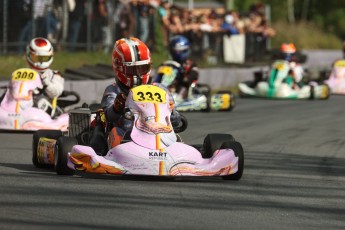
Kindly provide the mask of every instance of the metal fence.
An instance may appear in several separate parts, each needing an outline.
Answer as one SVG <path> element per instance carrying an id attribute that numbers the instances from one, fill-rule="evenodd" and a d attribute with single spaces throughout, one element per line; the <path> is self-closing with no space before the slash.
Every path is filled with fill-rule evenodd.
<path id="1" fill-rule="evenodd" d="M 100 38 L 103 36 L 98 32 L 102 32 L 102 28 L 94 29 L 98 26 L 93 13 L 94 9 L 93 0 L 76 0 L 75 11 L 79 10 L 81 15 L 73 15 L 69 9 L 68 0 L 15 0 L 0 0 L 0 34 L 2 35 L 0 39 L 0 50 L 1 54 L 6 54 L 23 53 L 25 47 L 31 38 L 39 36 L 46 37 L 60 50 L 68 49 L 72 51 L 76 50 L 91 51 L 96 44 L 103 42 L 100 40 L 95 40 L 96 37 Z M 114 34 L 113 20 L 109 20 L 107 27 L 110 41 L 116 39 L 110 35 Z M 109 10 L 114 9 L 118 1 L 116 0 L 108 0 L 106 4 L 110 5 Z M 82 9 L 77 9 L 79 3 L 83 3 Z M 47 4 L 43 9 L 42 4 Z M 112 12 L 109 12 L 109 18 Z"/>

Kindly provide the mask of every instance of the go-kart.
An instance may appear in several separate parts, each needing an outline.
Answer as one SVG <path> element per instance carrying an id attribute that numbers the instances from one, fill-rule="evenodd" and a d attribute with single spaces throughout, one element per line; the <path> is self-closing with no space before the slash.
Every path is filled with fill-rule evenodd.
<path id="1" fill-rule="evenodd" d="M 327 80 L 324 81 L 325 83 L 329 85 L 330 89 L 332 94 L 345 94 L 345 59 L 343 59 L 335 62 L 331 71 L 330 75 L 329 75 Z"/>
<path id="2" fill-rule="evenodd" d="M 276 99 L 328 99 L 330 92 L 328 84 L 318 84 L 317 82 L 311 81 L 301 86 L 295 85 L 294 86 L 286 82 L 287 77 L 289 76 L 289 72 L 290 68 L 288 62 L 284 60 L 278 60 L 273 63 L 271 71 L 269 76 L 265 79 L 262 74 L 255 73 L 253 81 L 242 82 L 238 84 L 239 94 L 242 97 L 256 97 Z"/>
<path id="3" fill-rule="evenodd" d="M 34 106 L 35 102 L 34 101 L 35 93 L 38 93 L 43 87 L 39 74 L 34 70 L 27 68 L 21 68 L 13 72 L 9 84 L 6 88 L 6 91 L 1 98 L 0 109 L 0 130 L 5 131 L 32 131 L 40 129 L 53 129 L 67 131 L 68 121 L 68 113 L 62 113 L 57 106 L 57 99 L 51 107 L 50 114 L 43 110 Z M 48 108 L 48 102 L 41 101 L 40 105 Z"/>
<path id="4" fill-rule="evenodd" d="M 186 176 L 215 176 L 227 179 L 239 180 L 242 176 L 244 164 L 244 155 L 242 146 L 229 134 L 210 134 L 206 136 L 203 145 L 190 146 L 184 143 L 171 125 L 170 120 L 169 96 L 166 90 L 153 85 L 142 85 L 131 89 L 126 101 L 127 112 L 126 117 L 133 120 L 133 126 L 131 131 L 126 133 L 120 144 L 111 149 L 103 156 L 87 143 L 95 137 L 89 136 L 91 111 L 87 108 L 71 111 L 69 135 L 65 137 L 60 131 L 48 130 L 40 130 L 33 134 L 33 164 L 37 167 L 54 166 L 56 173 L 62 175 L 72 175 L 76 172 L 83 172 L 103 174 L 159 176 L 173 177 Z M 104 146 L 104 141 L 100 141 L 97 145 Z M 100 115 L 96 115 L 96 120 L 102 120 Z M 185 130 L 186 125 L 178 131 Z"/>
<path id="5" fill-rule="evenodd" d="M 192 111 L 202 111 L 206 112 L 213 111 L 231 111 L 235 107 L 236 103 L 234 94 L 229 90 L 219 91 L 211 95 L 211 88 L 206 84 L 202 84 L 194 81 L 188 89 L 187 96 L 186 98 L 181 96 L 180 91 L 176 85 L 177 69 L 171 66 L 167 65 L 163 65 L 158 68 L 157 72 L 157 76 L 155 81 L 161 84 L 168 89 L 173 96 L 175 102 L 175 106 L 176 110 L 181 112 Z"/>

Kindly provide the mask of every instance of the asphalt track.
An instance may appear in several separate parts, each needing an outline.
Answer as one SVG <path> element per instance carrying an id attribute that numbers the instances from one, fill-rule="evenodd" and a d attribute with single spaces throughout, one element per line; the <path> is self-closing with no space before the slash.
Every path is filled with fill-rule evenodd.
<path id="1" fill-rule="evenodd" d="M 184 141 L 191 144 L 201 143 L 207 133 L 231 133 L 243 145 L 245 153 L 245 164 L 244 175 L 240 181 L 225 181 L 217 179 L 201 178 L 181 180 L 161 180 L 149 178 L 126 178 L 119 176 L 78 175 L 71 177 L 59 176 L 48 170 L 35 168 L 31 162 L 31 134 L 0 134 L 0 229 L 165 229 L 336 229 L 345 229 L 345 145 L 344 126 L 345 122 L 344 109 L 345 96 L 332 96 L 329 100 L 321 101 L 279 101 L 252 99 L 238 99 L 236 110 L 226 113 L 185 113 L 189 121 L 189 129 L 181 134 Z"/>

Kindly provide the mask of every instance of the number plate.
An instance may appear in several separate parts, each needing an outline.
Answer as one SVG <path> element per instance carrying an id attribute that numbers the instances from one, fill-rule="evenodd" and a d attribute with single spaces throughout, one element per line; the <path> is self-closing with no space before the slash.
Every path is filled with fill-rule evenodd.
<path id="1" fill-rule="evenodd" d="M 133 95 L 133 100 L 137 102 L 157 103 L 166 103 L 166 91 L 163 89 L 159 87 L 152 85 L 143 85 L 136 87 L 131 90 Z"/>
<path id="2" fill-rule="evenodd" d="M 12 76 L 12 80 L 17 81 L 31 81 L 35 80 L 38 74 L 36 71 L 30 69 L 24 68 L 20 69 L 19 69 L 13 72 Z"/>

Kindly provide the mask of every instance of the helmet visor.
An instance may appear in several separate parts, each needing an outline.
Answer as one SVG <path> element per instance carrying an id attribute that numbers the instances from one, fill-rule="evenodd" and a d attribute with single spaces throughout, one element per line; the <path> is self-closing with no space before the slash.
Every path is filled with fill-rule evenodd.
<path id="1" fill-rule="evenodd" d="M 129 75 L 144 75 L 150 72 L 151 68 L 151 64 L 142 64 L 144 65 L 139 65 L 125 66 L 124 73 L 124 74 Z"/>
<path id="2" fill-rule="evenodd" d="M 295 54 L 293 53 L 283 53 L 282 56 L 283 59 L 287 61 L 291 61 L 290 62 L 294 60 L 295 56 Z"/>
<path id="3" fill-rule="evenodd" d="M 51 60 L 52 56 L 40 56 L 33 54 L 35 53 L 30 53 L 30 59 L 34 62 L 47 62 Z"/>

